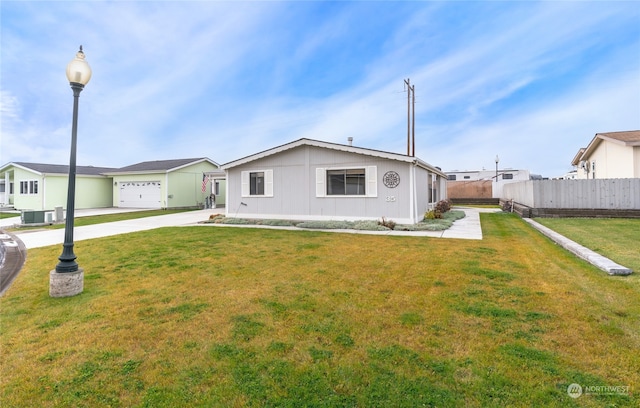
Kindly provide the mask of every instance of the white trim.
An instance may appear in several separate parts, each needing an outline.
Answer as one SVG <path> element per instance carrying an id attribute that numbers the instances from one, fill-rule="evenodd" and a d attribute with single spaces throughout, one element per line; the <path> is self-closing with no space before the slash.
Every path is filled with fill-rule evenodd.
<path id="1" fill-rule="evenodd" d="M 266 169 L 264 170 L 250 170 L 241 172 L 241 198 L 254 198 L 269 197 L 273 197 L 273 169 Z M 260 173 L 260 172 L 264 173 L 264 194 L 260 195 L 250 195 L 250 174 L 253 173 Z"/>
<path id="2" fill-rule="evenodd" d="M 336 166 L 338 167 L 316 168 L 316 198 L 377 198 L 377 166 Z M 327 193 L 327 187 L 326 176 L 328 171 L 332 171 L 335 170 L 364 170 L 365 174 L 365 194 L 361 195 L 343 195 L 339 194 L 331 195 Z"/>
<path id="3" fill-rule="evenodd" d="M 23 180 L 19 180 L 20 191 L 19 195 L 24 196 L 33 196 L 39 194 L 40 190 L 40 183 L 39 183 L 40 179 L 25 179 Z M 27 192 L 23 193 L 22 190 L 22 183 L 26 183 L 26 188 Z M 33 190 L 38 190 L 34 193 Z M 34 183 L 38 183 L 38 184 L 34 184 Z M 33 188 L 35 185 L 35 189 Z"/>
<path id="4" fill-rule="evenodd" d="M 158 174 L 174 172 L 183 168 L 195 165 L 200 163 L 207 162 L 213 165 L 219 169 L 220 165 L 214 161 L 208 158 L 201 158 L 176 167 L 164 169 L 146 170 L 122 171 L 115 169 L 112 171 L 102 173 L 103 175 L 108 176 L 136 175 L 145 174 Z M 137 163 L 131 166 L 134 166 L 141 163 Z"/>
<path id="5" fill-rule="evenodd" d="M 165 191 L 165 196 L 164 198 L 165 204 L 164 208 L 169 208 L 169 175 L 167 172 L 165 175 L 165 183 L 164 187 Z"/>
<path id="6" fill-rule="evenodd" d="M 367 166 L 365 170 L 366 186 L 366 190 L 365 192 L 367 197 L 377 197 L 377 166 Z"/>
<path id="7" fill-rule="evenodd" d="M 274 214 L 248 213 L 236 213 L 233 211 L 229 212 L 230 208 L 227 208 L 227 217 L 231 218 L 246 219 L 271 219 L 297 221 L 371 221 L 380 220 L 380 217 L 367 217 L 345 216 L 334 216 L 312 215 L 296 215 Z M 415 221 L 410 218 L 393 218 L 393 221 L 399 224 L 415 224 Z"/>
<path id="8" fill-rule="evenodd" d="M 241 197 L 249 197 L 250 195 L 250 188 L 249 184 L 250 176 L 250 172 L 248 171 L 242 171 L 241 174 Z"/>
<path id="9" fill-rule="evenodd" d="M 264 191 L 264 196 L 269 197 L 273 197 L 273 170 L 271 169 L 269 170 L 265 170 L 264 173 L 264 184 L 265 182 Z"/>
<path id="10" fill-rule="evenodd" d="M 324 168 L 316 168 L 316 197 L 326 197 L 326 169 Z"/>
<path id="11" fill-rule="evenodd" d="M 220 168 L 219 164 L 214 161 L 210 159 L 205 157 L 183 165 L 172 168 L 166 170 L 166 172 L 171 172 L 203 162 L 208 162 L 213 165 Z"/>
<path id="12" fill-rule="evenodd" d="M 416 179 L 415 170 L 415 166 L 411 165 L 409 170 L 410 194 L 410 198 L 409 203 L 410 201 L 409 213 L 412 218 L 412 222 L 410 223 L 415 223 L 417 207 L 417 199 L 416 184 L 415 177 Z"/>

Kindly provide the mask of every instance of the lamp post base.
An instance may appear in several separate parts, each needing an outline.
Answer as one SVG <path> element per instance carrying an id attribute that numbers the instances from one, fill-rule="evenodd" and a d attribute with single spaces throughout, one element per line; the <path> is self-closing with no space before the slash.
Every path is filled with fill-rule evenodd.
<path id="1" fill-rule="evenodd" d="M 67 297 L 74 296 L 83 292 L 84 272 L 82 268 L 78 268 L 78 270 L 74 272 L 70 272 L 60 273 L 55 270 L 50 271 L 50 282 L 49 293 L 50 297 Z"/>

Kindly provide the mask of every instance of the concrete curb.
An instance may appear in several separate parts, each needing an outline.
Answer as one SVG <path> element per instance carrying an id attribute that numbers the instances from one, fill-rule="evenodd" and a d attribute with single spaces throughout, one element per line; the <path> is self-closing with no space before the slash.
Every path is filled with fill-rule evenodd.
<path id="1" fill-rule="evenodd" d="M 604 271 L 610 275 L 629 275 L 634 272 L 630 269 L 618 264 L 609 259 L 567 238 L 544 226 L 529 218 L 523 218 L 526 222 L 562 247 L 595 266 Z"/>
<path id="2" fill-rule="evenodd" d="M 2 253 L 0 257 L 0 296 L 3 296 L 6 291 L 11 285 L 19 273 L 26 260 L 27 254 L 27 249 L 20 239 L 10 233 L 0 230 L 0 250 Z"/>

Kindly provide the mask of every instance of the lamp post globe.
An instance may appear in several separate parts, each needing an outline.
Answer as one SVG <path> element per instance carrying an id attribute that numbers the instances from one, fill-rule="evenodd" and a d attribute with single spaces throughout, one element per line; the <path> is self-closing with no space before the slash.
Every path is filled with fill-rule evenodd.
<path id="1" fill-rule="evenodd" d="M 74 245 L 73 238 L 75 203 L 76 157 L 78 112 L 78 104 L 80 93 L 91 78 L 91 69 L 85 58 L 81 45 L 75 57 L 67 66 L 66 74 L 73 92 L 74 100 L 72 126 L 72 133 L 70 153 L 66 218 L 65 225 L 65 233 L 62 253 L 59 258 L 59 262 L 50 274 L 50 296 L 55 297 L 73 296 L 83 291 L 83 270 L 78 266 L 73 249 Z"/>
<path id="2" fill-rule="evenodd" d="M 85 59 L 85 55 L 83 51 L 82 46 L 80 46 L 79 50 L 76 54 L 75 58 L 68 63 L 66 70 L 66 74 L 67 78 L 72 86 L 73 88 L 73 84 L 78 84 L 84 86 L 90 81 L 92 73 L 91 69 L 89 65 Z"/>

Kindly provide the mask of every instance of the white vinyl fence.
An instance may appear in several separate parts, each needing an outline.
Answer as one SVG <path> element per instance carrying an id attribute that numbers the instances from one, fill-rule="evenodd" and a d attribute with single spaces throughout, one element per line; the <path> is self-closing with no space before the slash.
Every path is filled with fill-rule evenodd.
<path id="1" fill-rule="evenodd" d="M 578 180 L 534 180 L 512 183 L 503 186 L 502 200 L 512 200 L 517 203 L 533 208 L 584 209 L 609 209 L 613 210 L 630 209 L 636 210 L 640 209 L 640 178 L 630 178 L 626 179 L 600 179 Z"/>

